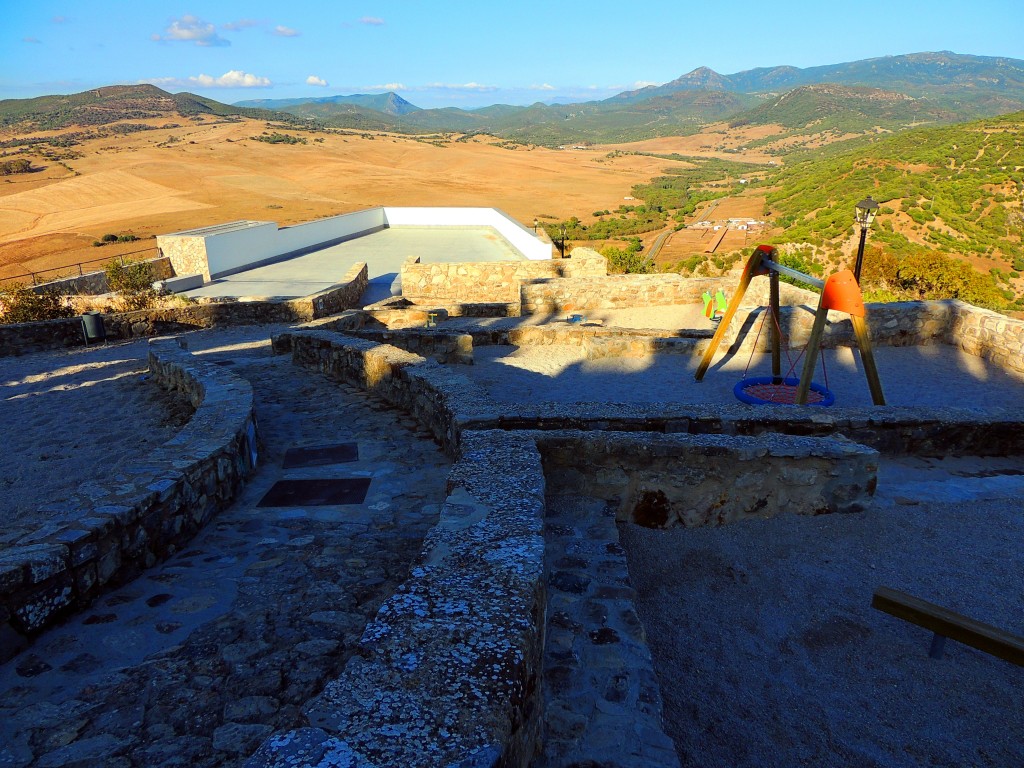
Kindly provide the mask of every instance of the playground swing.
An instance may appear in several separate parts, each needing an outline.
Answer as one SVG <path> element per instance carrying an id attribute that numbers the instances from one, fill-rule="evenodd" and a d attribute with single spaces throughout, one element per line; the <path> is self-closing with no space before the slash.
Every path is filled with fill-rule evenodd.
<path id="1" fill-rule="evenodd" d="M 859 286 L 852 272 L 844 269 L 822 281 L 776 262 L 777 250 L 771 246 L 759 245 L 747 261 L 736 292 L 731 300 L 695 374 L 696 382 L 702 380 L 753 277 L 767 275 L 770 281 L 769 313 L 773 321 L 770 327 L 772 375 L 761 377 L 745 377 L 733 388 L 737 398 L 749 404 L 787 404 L 828 406 L 834 403 L 834 396 L 827 388 L 827 371 L 822 360 L 825 386 L 812 381 L 829 310 L 843 311 L 850 316 L 874 405 L 885 405 L 883 394 L 864 317 L 865 311 Z M 783 377 L 781 370 L 781 347 L 782 331 L 779 322 L 779 274 L 784 274 L 820 289 L 821 295 L 807 345 Z M 791 376 L 801 356 L 805 356 L 800 378 Z M 762 328 L 767 316 L 762 319 Z"/>

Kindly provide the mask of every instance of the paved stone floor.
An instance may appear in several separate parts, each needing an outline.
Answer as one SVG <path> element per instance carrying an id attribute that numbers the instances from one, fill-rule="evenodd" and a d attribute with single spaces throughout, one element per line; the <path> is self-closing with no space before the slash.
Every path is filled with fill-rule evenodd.
<path id="1" fill-rule="evenodd" d="M 239 766 L 269 732 L 301 725 L 301 706 L 344 667 L 368 619 L 403 580 L 443 502 L 449 462 L 436 445 L 411 421 L 353 390 L 292 366 L 290 357 L 272 357 L 268 341 L 258 346 L 234 344 L 203 352 L 253 383 L 263 446 L 260 468 L 236 503 L 213 520 L 185 550 L 119 590 L 104 595 L 89 610 L 41 636 L 33 646 L 0 668 L 0 766 L 77 767 Z M 372 478 L 362 505 L 314 507 L 256 507 L 263 495 L 280 478 Z M 357 462 L 282 470 L 282 459 L 287 448 L 355 441 L 360 455 Z M 193 333 L 189 344 L 197 350 L 203 341 Z"/>

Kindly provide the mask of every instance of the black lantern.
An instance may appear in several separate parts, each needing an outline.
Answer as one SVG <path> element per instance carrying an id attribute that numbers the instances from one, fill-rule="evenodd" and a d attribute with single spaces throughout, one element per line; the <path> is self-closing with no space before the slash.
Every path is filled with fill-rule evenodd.
<path id="1" fill-rule="evenodd" d="M 867 231 L 874 220 L 880 205 L 869 196 L 855 205 L 855 222 L 860 225 L 860 238 L 856 262 L 854 272 L 855 278 L 859 284 L 860 278 Z"/>

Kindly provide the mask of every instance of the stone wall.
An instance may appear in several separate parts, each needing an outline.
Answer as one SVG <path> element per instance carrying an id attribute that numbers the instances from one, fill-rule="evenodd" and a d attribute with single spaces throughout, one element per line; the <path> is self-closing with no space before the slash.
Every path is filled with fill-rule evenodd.
<path id="1" fill-rule="evenodd" d="M 533 434 L 542 455 L 545 477 L 551 492 L 582 495 L 617 501 L 618 519 L 652 527 L 719 525 L 754 517 L 771 517 L 782 511 L 808 515 L 835 512 L 856 512 L 865 508 L 875 490 L 879 452 L 842 439 L 801 437 L 775 434 L 750 437 L 692 434 L 660 435 L 612 432 L 553 431 Z"/>
<path id="2" fill-rule="evenodd" d="M 1008 318 L 995 312 L 978 308 L 960 301 L 940 302 L 948 306 L 950 315 L 946 341 L 972 354 L 988 360 L 1007 369 L 1024 372 L 1024 321 Z"/>
<path id="3" fill-rule="evenodd" d="M 309 726 L 270 737 L 246 764 L 247 768 L 267 768 L 290 765 L 427 766 L 528 766 L 537 750 L 541 723 L 539 697 L 545 603 L 543 523 L 545 486 L 538 451 L 528 436 L 498 432 L 467 435 L 448 482 L 448 497 L 437 526 L 429 533 L 409 580 L 386 602 L 364 632 L 358 652 L 349 660 L 340 679 L 328 683 L 321 694 L 303 707 Z"/>
<path id="4" fill-rule="evenodd" d="M 637 406 L 605 403 L 498 405 L 466 378 L 435 362 L 393 347 L 324 330 L 285 333 L 274 340 L 275 351 L 291 351 L 294 362 L 361 387 L 415 416 L 451 454 L 459 456 L 441 524 L 430 536 L 411 577 L 363 634 L 363 652 L 304 710 L 310 726 L 274 736 L 247 763 L 248 768 L 267 768 L 331 760 L 364 766 L 411 765 L 528 766 L 543 714 L 536 705 L 536 653 L 544 644 L 543 592 L 539 592 L 536 540 L 544 493 L 576 493 L 619 500 L 621 518 L 656 525 L 721 523 L 784 511 L 811 514 L 860 510 L 874 489 L 879 450 L 928 454 L 1024 452 L 1024 422 L 1019 415 L 938 409 L 815 409 L 728 407 Z M 642 737 L 650 748 L 668 743 L 651 729 Z M 489 664 L 496 677 L 485 681 L 478 673 Z M 448 713 L 462 723 L 453 729 Z M 628 667 L 625 652 L 617 664 Z"/>
<path id="5" fill-rule="evenodd" d="M 209 281 L 211 277 L 205 239 L 191 235 L 160 235 L 159 242 L 162 256 L 166 255 L 169 259 L 176 275 L 197 274 L 203 274 L 204 281 Z"/>
<path id="6" fill-rule="evenodd" d="M 184 392 L 196 407 L 195 415 L 176 437 L 134 465 L 120 467 L 105 481 L 110 490 L 103 496 L 77 494 L 64 501 L 47 505 L 48 524 L 0 550 L 0 661 L 6 661 L 27 645 L 30 640 L 65 614 L 86 608 L 101 592 L 124 583 L 181 548 L 211 517 L 232 501 L 255 466 L 257 441 L 251 386 L 246 381 L 214 365 L 195 359 L 171 340 L 153 340 L 150 350 L 150 371 L 158 385 Z"/>
<path id="7" fill-rule="evenodd" d="M 606 259 L 590 249 L 575 249 L 571 258 L 534 261 L 519 261 L 423 264 L 406 262 L 401 269 L 402 296 L 415 304 L 434 304 L 518 303 L 520 299 L 520 286 L 525 282 L 558 278 L 576 278 L 606 274 Z"/>
<path id="8" fill-rule="evenodd" d="M 148 309 L 103 316 L 104 329 L 108 339 L 125 339 L 169 334 L 209 327 L 307 321 L 339 313 L 348 308 L 357 306 L 367 284 L 367 268 L 365 263 L 356 263 L 338 284 L 318 293 L 298 299 L 277 301 L 246 301 L 228 300 L 186 304 L 172 307 Z M 85 345 L 80 317 L 66 319 L 17 324 L 0 325 L 0 356 L 16 355 L 45 350 Z"/>

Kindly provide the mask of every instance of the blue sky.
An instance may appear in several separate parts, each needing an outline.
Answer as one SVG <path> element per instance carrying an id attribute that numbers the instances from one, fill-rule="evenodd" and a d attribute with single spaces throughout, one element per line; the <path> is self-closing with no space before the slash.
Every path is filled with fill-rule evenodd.
<path id="1" fill-rule="evenodd" d="M 978 3 L 906 0 L 901 3 L 764 2 L 690 3 L 675 1 L 558 3 L 526 0 L 510 4 L 453 1 L 387 0 L 323 3 L 248 1 L 168 3 L 161 0 L 53 2 L 17 0 L 4 9 L 0 29 L 0 98 L 23 98 L 56 93 L 73 93 L 109 84 L 151 82 L 171 92 L 187 90 L 222 101 L 395 91 L 419 107 L 474 107 L 497 103 L 526 104 L 538 101 L 601 99 L 626 89 L 666 82 L 702 65 L 726 75 L 759 66 L 789 65 L 804 67 L 924 51 L 950 50 L 959 53 L 1024 59 L 1024 17 L 1019 0 L 988 0 Z"/>

